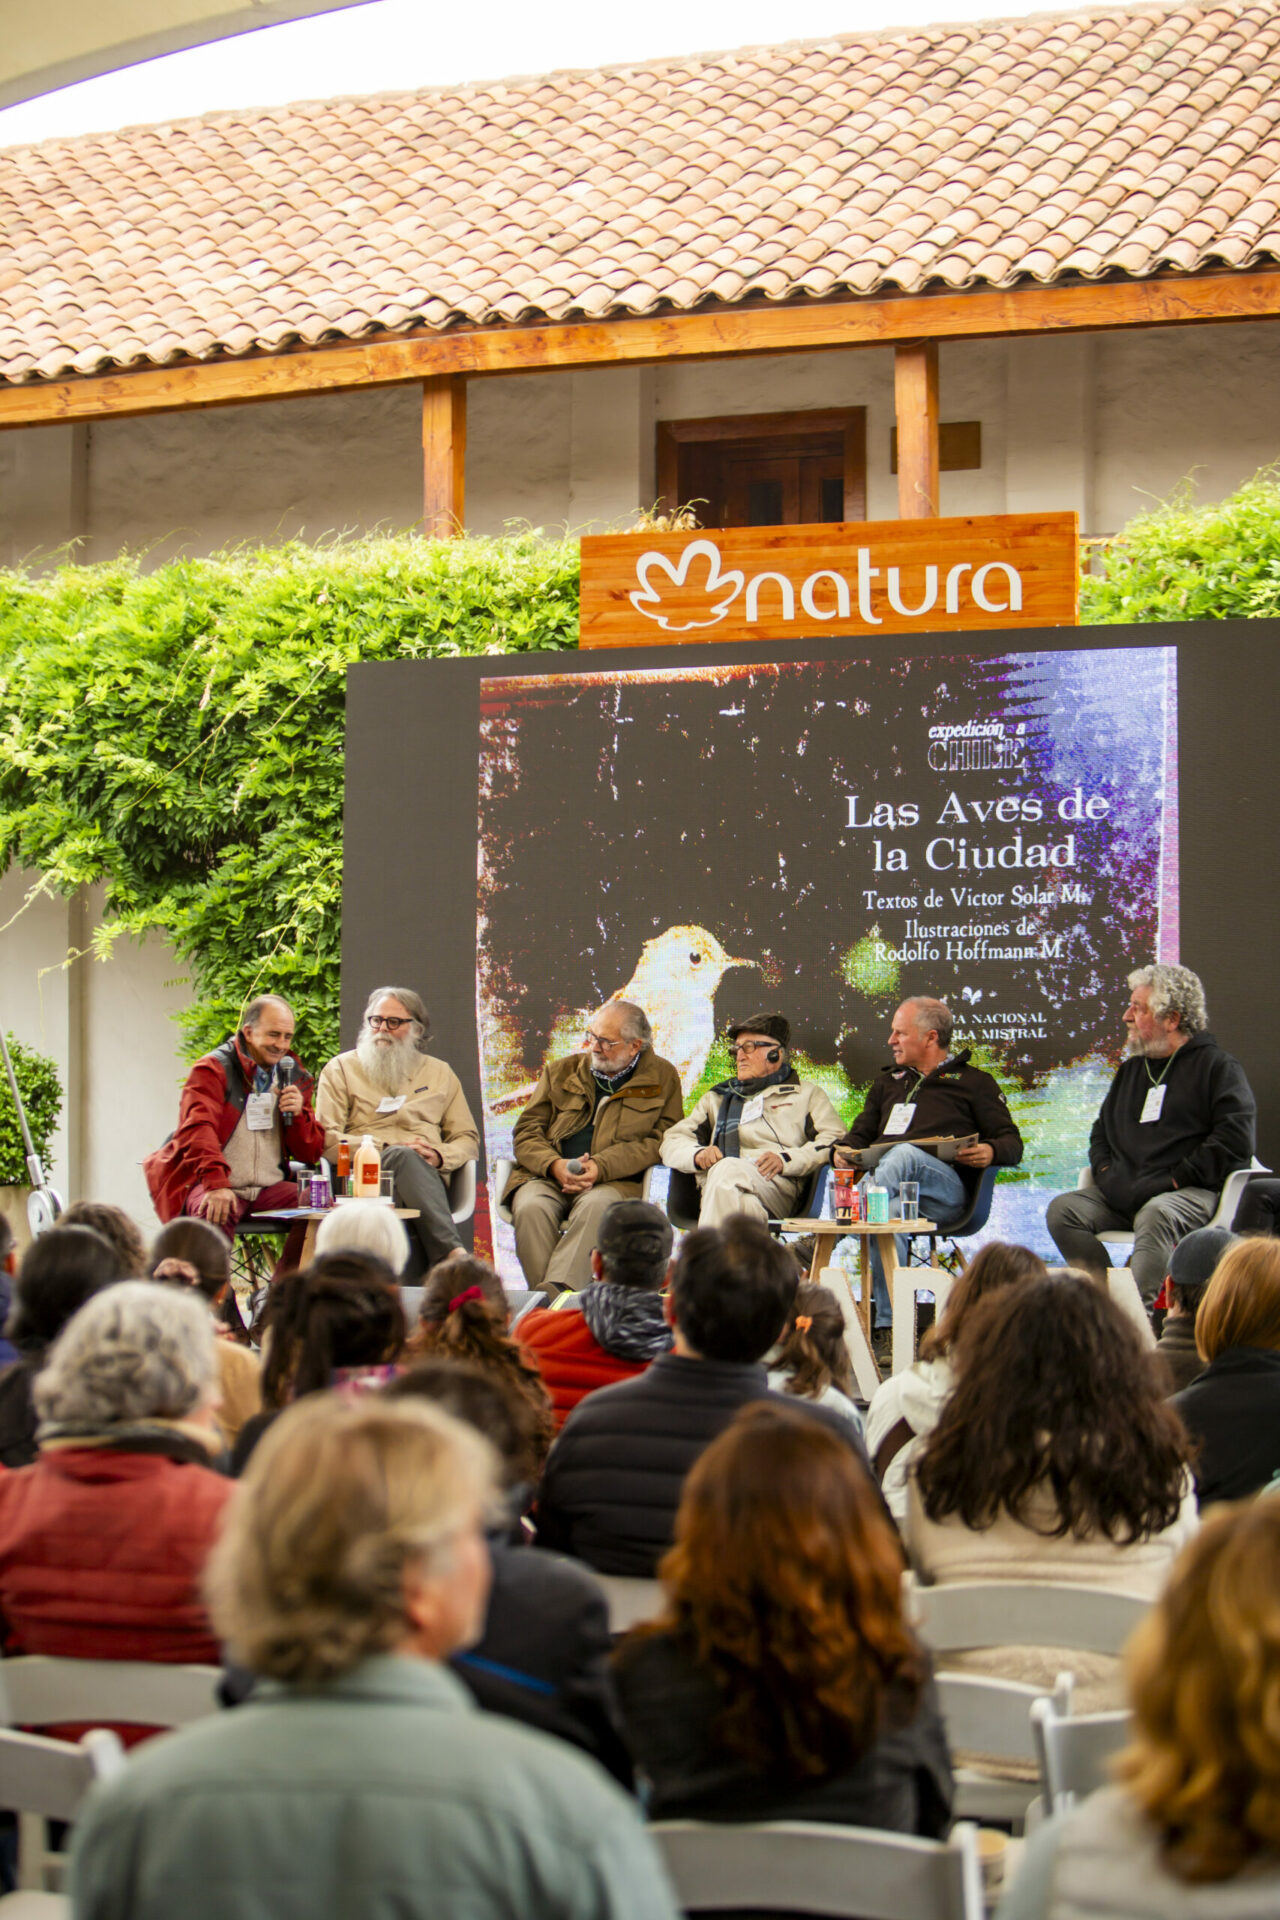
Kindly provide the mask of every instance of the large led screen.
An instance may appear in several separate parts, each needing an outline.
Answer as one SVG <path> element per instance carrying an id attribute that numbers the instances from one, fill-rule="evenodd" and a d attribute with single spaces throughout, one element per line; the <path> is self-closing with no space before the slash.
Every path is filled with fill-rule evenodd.
<path id="1" fill-rule="evenodd" d="M 722 1037 L 727 1017 L 777 1009 L 791 1018 L 799 1074 L 820 1081 L 849 1121 L 881 1064 L 892 1010 L 908 994 L 938 994 L 953 1006 L 961 1044 L 1000 1080 L 1028 1144 L 1023 1166 L 1000 1180 L 989 1232 L 1052 1252 L 1042 1221 L 1049 1194 L 1076 1181 L 1091 1123 L 1119 1057 L 1126 974 L 1135 963 L 1178 956 L 1176 649 L 1166 645 L 968 654 L 958 639 L 938 652 L 851 657 L 703 665 L 694 651 L 672 666 L 483 675 L 480 682 L 476 1016 L 488 1161 L 510 1152 L 511 1127 L 544 1061 L 580 1044 L 586 1013 L 616 992 L 642 1003 L 655 1026 L 657 1050 L 679 1067 L 687 1107 L 731 1069 Z M 509 1229 L 498 1231 L 496 1252 L 514 1273 Z"/>

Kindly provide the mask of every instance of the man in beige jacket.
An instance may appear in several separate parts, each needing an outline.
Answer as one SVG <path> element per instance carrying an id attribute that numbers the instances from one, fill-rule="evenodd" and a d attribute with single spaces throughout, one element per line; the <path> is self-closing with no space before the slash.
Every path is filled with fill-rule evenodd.
<path id="1" fill-rule="evenodd" d="M 425 1052 L 430 1020 L 421 997 L 407 989 L 383 986 L 370 995 L 356 1047 L 333 1058 L 321 1072 L 316 1099 L 316 1116 L 325 1130 L 325 1154 L 332 1160 L 343 1137 L 355 1147 L 366 1133 L 381 1146 L 383 1166 L 393 1173 L 395 1204 L 418 1211 L 412 1222 L 412 1252 L 404 1279 L 411 1281 L 437 1262 L 466 1252 L 451 1216 L 446 1179 L 454 1169 L 479 1157 L 479 1136 L 456 1073 L 446 1064 Z"/>
<path id="2" fill-rule="evenodd" d="M 735 1213 L 745 1213 L 763 1223 L 793 1214 L 813 1173 L 829 1163 L 831 1148 L 844 1126 L 826 1093 L 813 1082 L 802 1082 L 790 1062 L 790 1024 L 782 1014 L 768 1012 L 735 1022 L 727 1032 L 736 1075 L 708 1090 L 690 1114 L 667 1131 L 662 1144 L 662 1161 L 670 1168 L 697 1175 L 701 1196 L 699 1226 L 718 1226 Z"/>

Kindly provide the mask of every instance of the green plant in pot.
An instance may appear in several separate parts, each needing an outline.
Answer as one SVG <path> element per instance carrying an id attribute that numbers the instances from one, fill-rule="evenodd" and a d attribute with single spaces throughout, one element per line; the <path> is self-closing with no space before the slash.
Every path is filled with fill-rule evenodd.
<path id="1" fill-rule="evenodd" d="M 36 1154 L 49 1181 L 52 1139 L 61 1113 L 63 1096 L 56 1066 L 52 1059 L 16 1041 L 11 1033 L 7 1035 L 8 1050 Z M 21 1239 L 26 1213 L 24 1198 L 31 1184 L 22 1129 L 6 1075 L 0 1072 L 0 1210 L 6 1213 Z"/>

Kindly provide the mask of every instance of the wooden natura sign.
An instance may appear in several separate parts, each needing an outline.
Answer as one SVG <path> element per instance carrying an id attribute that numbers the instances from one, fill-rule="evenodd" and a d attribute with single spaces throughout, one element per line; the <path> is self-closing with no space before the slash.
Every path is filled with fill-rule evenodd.
<path id="1" fill-rule="evenodd" d="M 587 537 L 582 540 L 580 642 L 582 648 L 809 638 L 833 633 L 868 634 L 1076 625 L 1078 597 L 1078 527 L 1075 513 L 1057 513 Z"/>

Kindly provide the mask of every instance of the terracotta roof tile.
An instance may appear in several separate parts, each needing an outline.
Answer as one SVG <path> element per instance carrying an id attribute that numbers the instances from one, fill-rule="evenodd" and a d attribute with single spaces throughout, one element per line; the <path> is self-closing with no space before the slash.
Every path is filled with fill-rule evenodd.
<path id="1" fill-rule="evenodd" d="M 1020 279 L 1250 266 L 1280 258 L 1280 0 L 1212 5 L 1136 5 L 1067 16 L 922 28 L 488 85 L 232 113 L 0 153 L 0 377 L 14 381 L 427 328 L 633 313 L 715 302 L 1013 285 Z"/>

